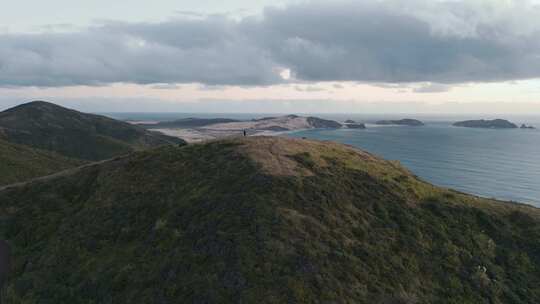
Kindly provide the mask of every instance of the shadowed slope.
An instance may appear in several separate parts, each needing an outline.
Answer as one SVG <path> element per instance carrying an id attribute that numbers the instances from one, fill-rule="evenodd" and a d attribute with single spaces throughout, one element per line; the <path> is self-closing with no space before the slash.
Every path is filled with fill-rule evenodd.
<path id="1" fill-rule="evenodd" d="M 491 201 L 438 188 L 420 181 L 396 163 L 386 161 L 350 147 L 332 143 L 276 138 L 255 137 L 217 141 L 180 147 L 164 147 L 78 170 L 71 174 L 17 188 L 0 191 L 0 233 L 13 247 L 14 265 L 5 295 L 6 303 L 48 302 L 54 303 L 448 303 L 532 303 L 540 301 L 540 218 L 538 209 L 522 205 Z"/>
<path id="2" fill-rule="evenodd" d="M 27 146 L 10 143 L 0 139 L 0 186 L 25 181 L 37 177 L 48 175 L 62 170 L 80 165 L 84 163 L 83 161 L 67 158 L 55 153 L 32 148 Z"/>
<path id="3" fill-rule="evenodd" d="M 102 160 L 134 151 L 165 144 L 182 143 L 180 139 L 148 131 L 140 127 L 98 115 L 88 114 L 65 108 L 47 102 L 37 101 L 22 105 L 0 112 L 0 137 L 11 142 L 28 145 L 37 148 L 54 151 L 65 156 L 89 160 Z"/>

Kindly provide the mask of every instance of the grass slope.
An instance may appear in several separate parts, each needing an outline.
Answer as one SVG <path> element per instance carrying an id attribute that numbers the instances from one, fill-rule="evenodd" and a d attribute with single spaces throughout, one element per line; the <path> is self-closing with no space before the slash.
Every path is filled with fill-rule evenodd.
<path id="1" fill-rule="evenodd" d="M 169 146 L 137 153 L 130 156 L 79 170 L 70 175 L 0 192 L 0 233 L 13 247 L 14 267 L 2 300 L 7 303 L 434 303 L 540 303 L 540 214 L 538 209 L 522 205 L 492 201 L 434 187 L 419 180 L 396 163 L 338 144 L 278 138 L 244 138 L 178 147 Z"/>
<path id="2" fill-rule="evenodd" d="M 37 101 L 22 105 L 0 112 L 0 136 L 11 142 L 28 145 L 37 148 L 53 151 L 69 157 L 90 160 L 101 160 L 143 149 L 171 143 L 179 144 L 184 142 L 180 139 L 148 131 L 142 128 L 109 118 L 103 116 L 83 113 L 58 106 L 47 102 Z"/>
<path id="3" fill-rule="evenodd" d="M 0 139 L 0 186 L 15 183 L 26 181 L 30 179 L 51 174 L 60 171 L 83 164 L 84 162 L 79 160 L 67 158 L 55 153 L 32 148 L 27 146 L 10 143 Z"/>

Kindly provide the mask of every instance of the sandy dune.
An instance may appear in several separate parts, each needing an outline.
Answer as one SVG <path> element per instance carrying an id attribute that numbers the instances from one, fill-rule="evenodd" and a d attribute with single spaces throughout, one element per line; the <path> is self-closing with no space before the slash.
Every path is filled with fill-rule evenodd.
<path id="1" fill-rule="evenodd" d="M 242 136 L 245 130 L 248 136 L 256 135 L 263 136 L 272 136 L 281 134 L 285 132 L 292 131 L 315 128 L 308 117 L 304 117 L 293 115 L 286 115 L 288 116 L 264 118 L 256 120 L 213 124 L 196 128 L 166 128 L 152 129 L 167 135 L 181 138 L 189 142 L 198 142 L 206 140 L 236 136 Z"/>
<path id="2" fill-rule="evenodd" d="M 203 127 L 203 129 L 212 130 L 221 130 L 219 131 L 228 130 L 234 131 L 251 130 L 268 130 L 274 128 L 282 128 L 282 131 L 288 130 L 292 130 L 307 129 L 312 128 L 306 117 L 302 117 L 291 115 L 287 116 L 250 121 L 228 123 L 216 124 Z"/>

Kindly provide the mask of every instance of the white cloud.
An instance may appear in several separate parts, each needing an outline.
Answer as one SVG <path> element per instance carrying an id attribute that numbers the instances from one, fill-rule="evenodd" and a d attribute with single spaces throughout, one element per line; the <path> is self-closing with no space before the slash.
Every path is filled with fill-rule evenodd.
<path id="1" fill-rule="evenodd" d="M 413 92 L 418 93 L 435 93 L 448 92 L 452 87 L 448 85 L 436 83 L 426 83 L 428 84 L 423 84 L 413 89 Z"/>

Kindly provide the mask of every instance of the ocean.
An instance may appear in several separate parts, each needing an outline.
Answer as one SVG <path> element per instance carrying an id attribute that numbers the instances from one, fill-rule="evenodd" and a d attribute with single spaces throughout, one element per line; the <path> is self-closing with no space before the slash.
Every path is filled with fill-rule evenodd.
<path id="1" fill-rule="evenodd" d="M 505 129 L 501 130 L 462 128 L 450 126 L 456 120 L 447 120 L 441 117 L 424 119 L 425 127 L 391 126 L 377 126 L 368 124 L 366 130 L 341 129 L 337 130 L 308 130 L 291 133 L 289 136 L 335 141 L 351 145 L 391 160 L 397 160 L 422 179 L 439 186 L 455 189 L 464 192 L 492 198 L 528 203 L 540 207 L 540 130 Z M 527 117 L 520 120 L 516 118 L 512 121 L 540 126 L 540 118 Z M 364 122 L 370 119 L 359 119 Z"/>
<path id="2" fill-rule="evenodd" d="M 392 126 L 377 126 L 369 123 L 381 119 L 396 119 L 405 117 L 394 117 L 387 115 L 321 114 L 311 115 L 341 121 L 349 119 L 367 123 L 367 130 L 342 129 L 332 130 L 307 130 L 288 133 L 286 136 L 336 141 L 354 146 L 390 160 L 397 160 L 422 179 L 439 186 L 450 188 L 481 196 L 530 204 L 540 207 L 540 130 L 525 130 L 517 129 L 499 130 L 463 128 L 450 126 L 453 122 L 466 119 L 487 118 L 478 115 L 469 117 L 459 116 L 435 116 L 407 115 L 407 117 L 421 119 L 426 125 L 422 127 Z M 151 120 L 161 121 L 189 117 L 218 117 L 247 119 L 272 115 L 266 114 L 194 114 L 172 113 L 109 113 L 108 115 L 118 119 Z M 540 116 L 511 116 L 507 115 L 503 117 L 518 124 L 525 123 L 540 127 Z"/>

